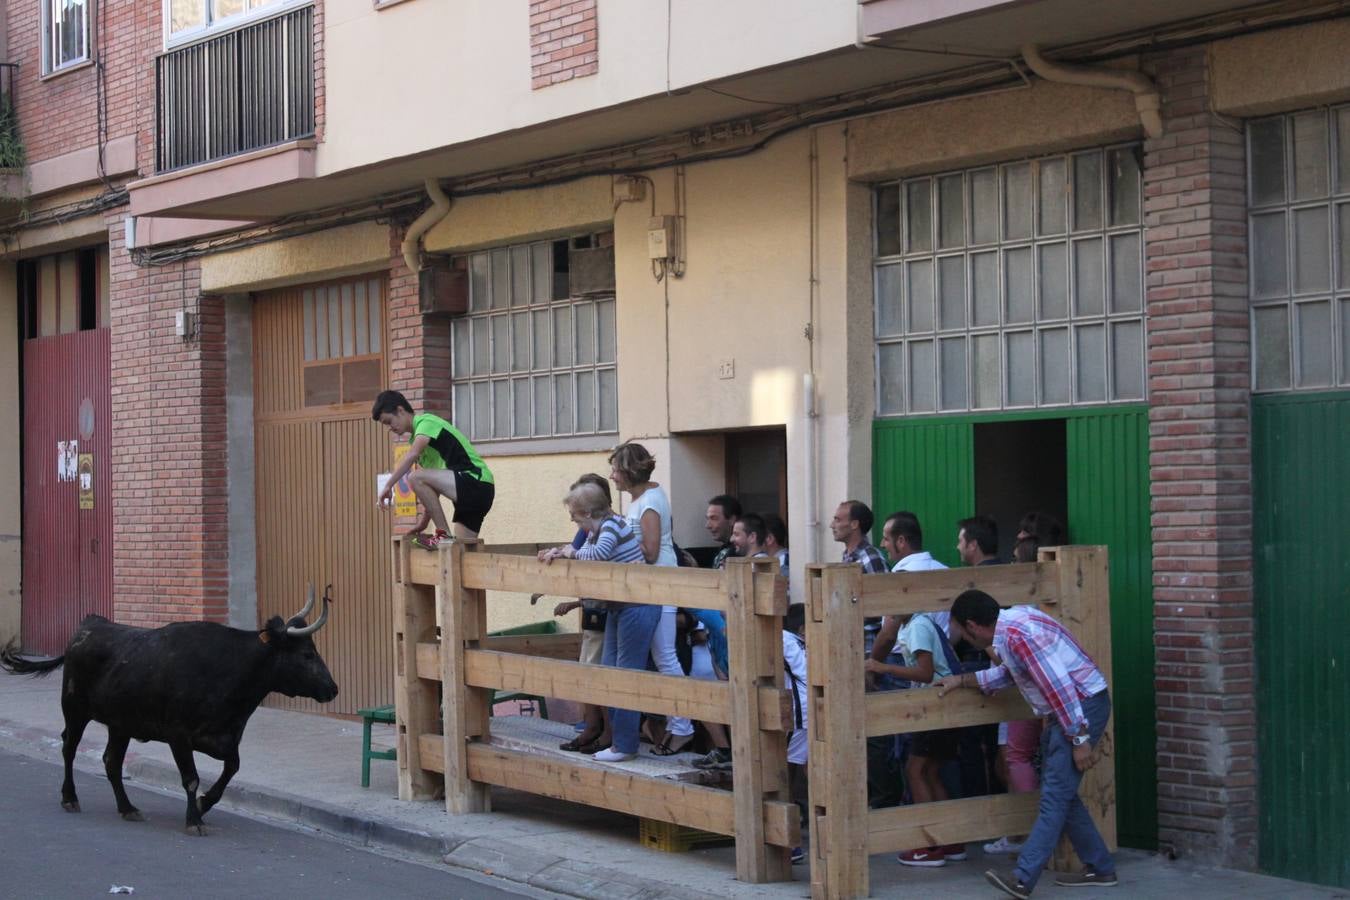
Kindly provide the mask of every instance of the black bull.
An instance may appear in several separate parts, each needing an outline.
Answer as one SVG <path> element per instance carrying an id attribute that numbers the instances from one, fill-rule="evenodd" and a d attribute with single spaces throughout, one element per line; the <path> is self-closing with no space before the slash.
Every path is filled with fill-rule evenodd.
<path id="1" fill-rule="evenodd" d="M 217 803 L 239 766 L 238 748 L 248 719 L 270 691 L 329 703 L 339 691 L 311 637 L 328 620 L 330 597 L 325 593 L 322 615 L 311 625 L 304 623 L 315 602 L 312 587 L 305 608 L 287 621 L 273 616 L 260 631 L 235 629 L 209 622 L 177 622 L 153 630 L 117 624 L 93 614 L 83 620 L 60 658 L 33 661 L 6 651 L 0 655 L 0 667 L 17 674 L 44 675 L 65 664 L 62 689 L 64 778 L 61 803 L 67 811 L 80 811 L 72 775 L 74 755 L 90 719 L 106 725 L 109 739 L 102 759 L 122 817 L 133 822 L 144 818 L 128 799 L 122 780 L 123 761 L 130 739 L 168 743 L 187 794 L 186 829 L 203 835 L 202 816 Z M 199 798 L 194 750 L 224 762 L 218 781 Z"/>

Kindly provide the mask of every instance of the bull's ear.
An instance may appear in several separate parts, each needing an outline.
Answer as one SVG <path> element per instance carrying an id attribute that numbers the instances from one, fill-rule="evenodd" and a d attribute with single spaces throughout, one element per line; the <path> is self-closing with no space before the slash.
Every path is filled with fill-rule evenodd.
<path id="1" fill-rule="evenodd" d="M 265 644 L 270 643 L 271 637 L 270 632 L 265 629 L 258 633 L 259 641 Z"/>

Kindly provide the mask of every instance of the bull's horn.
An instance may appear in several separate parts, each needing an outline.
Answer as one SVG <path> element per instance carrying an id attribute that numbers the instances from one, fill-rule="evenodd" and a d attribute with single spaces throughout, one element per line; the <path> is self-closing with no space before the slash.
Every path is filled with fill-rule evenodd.
<path id="1" fill-rule="evenodd" d="M 293 615 L 290 619 L 307 617 L 314 607 L 315 603 L 315 592 L 313 583 L 307 583 L 307 600 L 305 605 L 301 611 Z"/>
<path id="2" fill-rule="evenodd" d="M 330 605 L 330 601 L 326 596 L 324 599 L 322 615 L 312 624 L 305 626 L 291 626 L 287 628 L 287 633 L 292 636 L 297 637 L 301 637 L 311 635 L 321 628 L 326 622 L 329 615 Z"/>

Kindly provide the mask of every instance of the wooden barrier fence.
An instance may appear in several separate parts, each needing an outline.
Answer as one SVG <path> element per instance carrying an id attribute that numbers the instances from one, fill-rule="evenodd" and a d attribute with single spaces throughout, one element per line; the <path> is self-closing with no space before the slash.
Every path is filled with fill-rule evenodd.
<path id="1" fill-rule="evenodd" d="M 1107 549 L 1101 546 L 1070 546 L 1041 549 L 1037 563 L 865 576 L 857 565 L 809 566 L 806 615 L 808 674 L 811 696 L 808 726 L 812 896 L 818 900 L 861 897 L 869 895 L 868 855 L 1027 833 L 1035 818 L 1040 793 L 994 795 L 869 811 L 866 782 L 866 737 L 1035 718 L 1014 688 L 990 697 L 968 690 L 955 691 L 940 699 L 932 689 L 864 693 L 863 618 L 870 616 L 897 615 L 949 609 L 956 596 L 969 588 L 983 590 L 1005 606 L 1033 604 L 1064 623 L 1111 681 L 1109 592 Z M 1111 849 L 1116 847 L 1112 727 L 1110 723 L 1097 749 L 1103 758 L 1085 776 L 1079 792 Z M 1073 860 L 1064 840 L 1052 866 L 1066 870 Z"/>
<path id="2" fill-rule="evenodd" d="M 527 556 L 483 552 L 477 543 L 450 543 L 431 554 L 394 539 L 397 751 L 400 799 L 430 799 L 443 790 L 448 813 L 488 812 L 492 784 L 736 837 L 737 878 L 751 882 L 791 880 L 790 849 L 801 844 L 799 812 L 788 796 L 786 741 L 792 722 L 791 698 L 783 683 L 781 618 L 786 611 L 785 581 L 777 575 L 776 560 L 733 560 L 721 571 L 556 560 L 548 565 Z M 732 791 L 641 775 L 588 761 L 574 763 L 490 745 L 490 704 L 494 688 L 730 724 L 735 771 Z M 487 638 L 485 594 L 488 589 L 718 610 L 726 615 L 730 681 L 708 681 L 578 663 L 579 636 L 572 634 Z"/>

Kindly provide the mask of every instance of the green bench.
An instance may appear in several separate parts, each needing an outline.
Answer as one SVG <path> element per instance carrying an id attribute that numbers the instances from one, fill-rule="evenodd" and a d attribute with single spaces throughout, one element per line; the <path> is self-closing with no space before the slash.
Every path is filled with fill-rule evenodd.
<path id="1" fill-rule="evenodd" d="M 373 750 L 371 745 L 372 723 L 379 722 L 392 724 L 396 722 L 395 706 L 391 704 L 375 707 L 358 709 L 357 714 L 361 716 L 363 724 L 362 735 L 361 786 L 366 789 L 370 784 L 370 760 L 395 760 L 397 756 L 396 749 Z M 554 619 L 506 629 L 490 633 L 488 637 L 548 634 L 558 633 L 558 625 Z M 495 691 L 492 701 L 493 706 L 499 702 L 514 700 L 530 700 L 536 702 L 540 718 L 548 718 L 546 701 L 544 697 L 517 691 Z"/>

